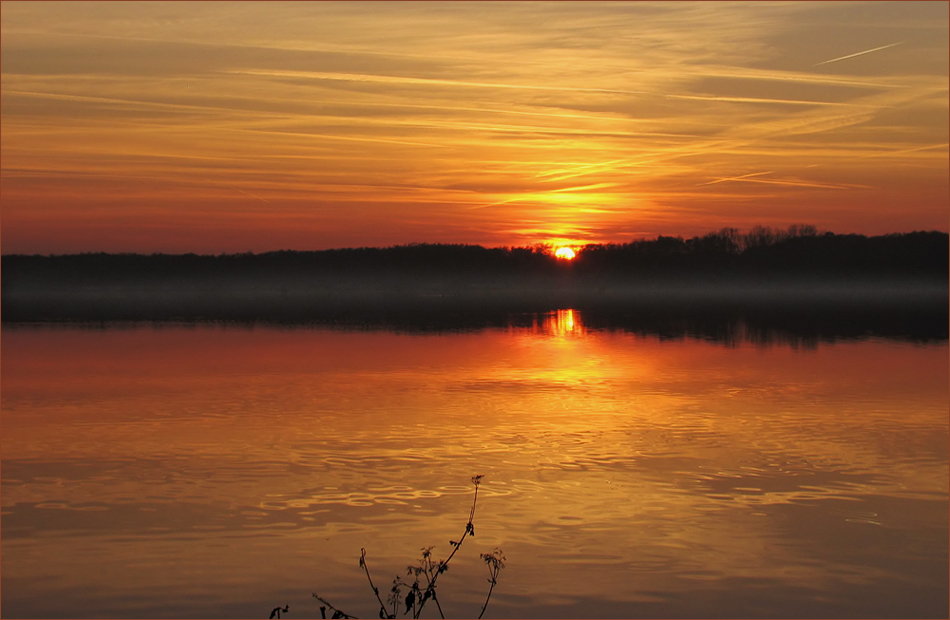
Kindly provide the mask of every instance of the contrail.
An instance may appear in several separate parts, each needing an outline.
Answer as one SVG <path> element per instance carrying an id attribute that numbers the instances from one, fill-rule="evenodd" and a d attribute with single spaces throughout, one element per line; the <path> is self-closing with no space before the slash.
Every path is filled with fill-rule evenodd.
<path id="1" fill-rule="evenodd" d="M 252 197 L 260 201 L 264 202 L 268 204 L 274 204 L 268 200 L 240 188 L 234 188 L 238 191 L 242 193 Z"/>
<path id="2" fill-rule="evenodd" d="M 818 66 L 840 61 L 882 50 L 902 44 L 904 42 L 899 42 L 891 44 L 867 50 L 836 58 L 814 64 L 813 66 Z"/>
<path id="3" fill-rule="evenodd" d="M 771 174 L 775 171 L 767 171 L 761 172 L 751 173 L 735 177 L 719 178 L 709 182 L 705 183 L 698 184 L 699 186 L 716 184 L 729 181 L 736 181 L 748 179 L 748 178 L 758 176 Z"/>

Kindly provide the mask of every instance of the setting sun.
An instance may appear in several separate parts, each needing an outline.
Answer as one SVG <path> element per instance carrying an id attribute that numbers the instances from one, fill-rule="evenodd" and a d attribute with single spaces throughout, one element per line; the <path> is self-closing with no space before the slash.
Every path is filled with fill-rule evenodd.
<path id="1" fill-rule="evenodd" d="M 568 247 L 559 247 L 555 252 L 555 256 L 560 259 L 567 260 L 572 260 L 575 258 L 576 254 L 574 250 Z"/>

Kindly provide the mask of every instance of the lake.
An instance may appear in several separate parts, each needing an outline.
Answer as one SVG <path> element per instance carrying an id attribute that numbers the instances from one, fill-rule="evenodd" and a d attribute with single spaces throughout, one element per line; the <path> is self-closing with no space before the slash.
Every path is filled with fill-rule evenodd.
<path id="1" fill-rule="evenodd" d="M 321 617 L 316 592 L 350 614 L 377 618 L 378 605 L 359 565 L 361 547 L 382 597 L 426 546 L 443 559 L 464 531 L 473 499 L 472 475 L 483 474 L 473 522 L 475 536 L 466 539 L 439 583 L 439 599 L 447 617 L 477 617 L 488 590 L 488 571 L 479 554 L 501 548 L 506 559 L 485 617 L 948 617 L 948 347 L 945 331 L 934 338 L 864 335 L 803 337 L 732 325 L 723 338 L 714 330 L 635 329 L 566 309 L 457 329 L 405 329 L 397 326 L 158 323 L 2 326 L 2 616 L 7 617 L 267 617 L 276 606 L 290 605 L 285 618 Z"/>

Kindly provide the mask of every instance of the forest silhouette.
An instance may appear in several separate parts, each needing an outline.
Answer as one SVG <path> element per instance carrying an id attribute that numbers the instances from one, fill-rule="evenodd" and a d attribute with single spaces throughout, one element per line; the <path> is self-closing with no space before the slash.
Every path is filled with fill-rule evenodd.
<path id="1" fill-rule="evenodd" d="M 906 275 L 932 277 L 948 275 L 948 234 L 934 231 L 890 234 L 870 237 L 854 234 L 818 233 L 812 225 L 794 225 L 783 231 L 759 226 L 744 234 L 732 227 L 688 239 L 664 236 L 622 244 L 591 244 L 578 248 L 571 269 L 582 274 L 667 275 L 734 275 L 773 274 L 887 276 Z M 328 272 L 343 274 L 415 274 L 450 273 L 472 275 L 550 274 L 565 270 L 564 262 L 555 258 L 550 246 L 486 248 L 478 245 L 420 243 L 382 248 L 367 247 L 313 251 L 289 251 L 213 255 L 127 254 L 87 253 L 67 255 L 6 255 L 2 257 L 3 282 L 18 285 L 81 281 L 91 283 L 121 282 L 131 279 L 147 282 L 171 277 L 179 278 L 323 275 Z"/>
<path id="2" fill-rule="evenodd" d="M 315 321 L 380 323 L 418 328 L 462 328 L 503 323 L 507 314 L 572 307 L 630 324 L 632 312 L 650 324 L 681 325 L 684 316 L 705 325 L 704 316 L 758 316 L 761 320 L 803 324 L 803 317 L 838 317 L 839 327 L 849 332 L 866 323 L 868 312 L 899 316 L 900 331 L 923 320 L 929 334 L 946 337 L 949 234 L 935 231 L 869 236 L 818 232 L 813 226 L 797 225 L 781 230 L 757 226 L 745 234 L 731 228 L 687 239 L 665 236 L 619 244 L 593 244 L 577 247 L 574 261 L 556 259 L 553 246 L 494 248 L 456 244 L 415 244 L 390 247 L 209 255 L 132 254 L 10 255 L 2 256 L 2 320 L 6 322 L 137 320 Z"/>

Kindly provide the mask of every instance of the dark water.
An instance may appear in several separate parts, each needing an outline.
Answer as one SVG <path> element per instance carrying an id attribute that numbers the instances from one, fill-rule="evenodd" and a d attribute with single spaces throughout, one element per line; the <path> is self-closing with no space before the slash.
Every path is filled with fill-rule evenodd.
<path id="1" fill-rule="evenodd" d="M 948 613 L 948 352 L 945 320 L 935 329 L 840 322 L 757 326 L 753 317 L 731 322 L 693 319 L 662 323 L 561 311 L 468 323 L 455 330 L 410 323 L 354 327 L 196 324 L 2 327 L 2 615 L 8 617 L 266 617 L 274 606 L 290 604 L 289 618 L 320 617 L 315 590 L 349 613 L 376 618 L 378 608 L 357 562 L 362 547 L 383 594 L 426 545 L 443 558 L 464 530 L 472 499 L 471 475 L 484 474 L 474 521 L 476 536 L 466 540 L 439 586 L 446 616 L 477 616 L 487 591 L 487 569 L 478 554 L 501 548 L 507 559 L 485 617 L 946 617 Z"/>

